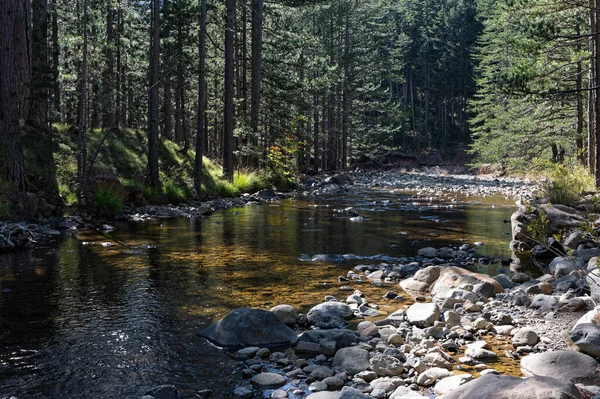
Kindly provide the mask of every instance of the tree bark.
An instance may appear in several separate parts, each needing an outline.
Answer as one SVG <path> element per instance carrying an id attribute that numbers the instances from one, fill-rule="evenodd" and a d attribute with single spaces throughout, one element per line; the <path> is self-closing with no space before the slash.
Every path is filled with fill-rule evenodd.
<path id="1" fill-rule="evenodd" d="M 164 106 L 163 111 L 164 122 L 163 137 L 167 139 L 172 141 L 174 140 L 173 119 L 172 94 L 172 88 L 171 83 L 167 81 L 168 82 L 164 82 Z"/>
<path id="2" fill-rule="evenodd" d="M 225 50 L 224 92 L 224 120 L 223 143 L 223 173 L 226 180 L 232 183 L 234 170 L 233 148 L 234 112 L 234 104 L 233 100 L 234 94 L 234 32 L 235 10 L 235 0 L 226 0 L 226 17 Z"/>
<path id="3" fill-rule="evenodd" d="M 15 30 L 15 20 L 19 14 L 17 9 L 20 5 L 18 0 L 1 0 L 0 5 L 0 81 L 2 106 L 4 118 L 4 134 L 6 165 L 6 176 L 8 181 L 16 185 L 19 190 L 23 192 L 27 189 L 23 154 L 21 144 L 21 134 L 19 124 L 19 98 L 17 94 L 17 75 L 15 61 L 15 44 L 24 42 L 20 40 L 15 40 L 15 35 L 21 32 Z"/>
<path id="4" fill-rule="evenodd" d="M 31 85 L 31 11 L 31 5 L 30 0 L 18 1 L 15 13 L 16 17 L 14 23 L 14 36 L 15 44 L 14 43 L 17 83 L 17 95 L 19 99 L 19 118 L 25 120 L 29 114 L 29 104 Z"/>
<path id="5" fill-rule="evenodd" d="M 84 12 L 82 24 L 83 43 L 82 54 L 82 59 L 80 75 L 80 103 L 78 108 L 79 112 L 77 167 L 78 184 L 77 193 L 79 203 L 82 207 L 86 205 L 87 191 L 87 148 L 86 137 L 88 125 L 88 32 L 88 11 L 87 0 L 83 0 L 83 8 Z"/>
<path id="6" fill-rule="evenodd" d="M 251 49 L 252 53 L 251 58 L 251 127 L 253 134 L 253 142 L 256 146 L 259 136 L 259 124 L 261 96 L 261 73 L 262 51 L 262 36 L 263 14 L 263 0 L 252 0 L 252 30 L 251 34 L 252 38 Z M 252 163 L 256 166 L 256 158 Z"/>
<path id="7" fill-rule="evenodd" d="M 31 83 L 32 85 L 28 123 L 34 126 L 45 129 L 48 127 L 48 108 L 49 86 L 50 81 L 48 61 L 47 28 L 47 20 L 48 4 L 47 0 L 33 0 L 32 4 L 33 8 L 32 52 L 32 72 Z"/>
<path id="8" fill-rule="evenodd" d="M 150 58 L 148 75 L 149 79 L 148 120 L 148 183 L 151 188 L 155 190 L 160 190 L 158 155 L 158 132 L 159 86 L 160 40 L 160 0 L 151 0 L 152 13 L 150 35 L 150 43 L 149 56 Z"/>
<path id="9" fill-rule="evenodd" d="M 51 117 L 53 122 L 62 122 L 61 97 L 59 74 L 59 64 L 60 50 L 58 38 L 58 15 L 57 0 L 51 0 L 52 7 L 51 14 L 52 48 L 52 108 Z"/>
<path id="10" fill-rule="evenodd" d="M 206 131 L 205 129 L 206 117 L 205 107 L 207 90 L 206 85 L 206 17 L 207 7 L 206 0 L 200 0 L 200 21 L 199 44 L 199 66 L 198 89 L 197 129 L 196 140 L 196 150 L 194 166 L 194 186 L 196 199 L 201 198 L 201 191 L 203 167 L 202 162 L 203 157 Z"/>
<path id="11" fill-rule="evenodd" d="M 102 124 L 105 129 L 111 128 L 114 126 L 116 113 L 115 108 L 115 66 L 114 47 L 115 43 L 114 30 L 114 17 L 115 11 L 112 6 L 112 4 L 108 4 L 106 11 L 106 42 L 104 48 L 104 53 L 106 64 L 104 70 L 102 86 L 103 86 L 103 113 Z"/>

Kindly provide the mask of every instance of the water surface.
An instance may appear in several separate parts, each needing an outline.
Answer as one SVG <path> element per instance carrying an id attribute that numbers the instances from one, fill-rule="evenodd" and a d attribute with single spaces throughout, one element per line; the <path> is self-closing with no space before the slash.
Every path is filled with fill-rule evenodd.
<path id="1" fill-rule="evenodd" d="M 418 248 L 426 246 L 438 247 L 480 241 L 485 244 L 477 251 L 496 258 L 509 256 L 510 224 L 506 223 L 515 207 L 502 198 L 447 198 L 441 201 L 394 192 L 367 190 L 334 198 L 301 197 L 280 202 L 217 212 L 203 219 L 158 220 L 142 224 L 117 224 L 114 232 L 81 231 L 49 246 L 24 253 L 0 255 L 0 398 L 138 398 L 149 388 L 162 384 L 174 384 L 187 397 L 194 397 L 198 390 L 207 388 L 216 390 L 215 397 L 228 397 L 238 378 L 232 361 L 224 354 L 198 337 L 197 332 L 235 307 L 249 306 L 267 309 L 277 304 L 287 303 L 305 311 L 329 294 L 344 298 L 336 279 L 359 263 L 381 263 L 366 257 L 393 259 L 400 263 L 416 255 Z M 337 263 L 306 262 L 301 260 L 316 254 L 354 254 L 359 259 Z M 368 298 L 377 303 L 385 291 L 399 287 L 362 284 L 354 287 L 362 290 Z M 351 206 L 360 213 L 362 220 L 356 220 L 335 211 Z M 475 265 L 480 270 L 494 275 L 502 265 Z M 383 304 L 382 311 L 392 311 L 402 303 Z M 102 247 L 103 242 L 114 243 L 112 247 Z"/>

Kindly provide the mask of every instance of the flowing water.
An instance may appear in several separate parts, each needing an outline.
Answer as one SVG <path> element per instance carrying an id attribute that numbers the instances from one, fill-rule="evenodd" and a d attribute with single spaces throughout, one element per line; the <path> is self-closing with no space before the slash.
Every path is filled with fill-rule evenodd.
<path id="1" fill-rule="evenodd" d="M 198 390 L 208 388 L 216 391 L 215 397 L 228 397 L 238 378 L 230 358 L 197 336 L 197 332 L 232 309 L 241 306 L 268 308 L 285 302 L 305 311 L 329 294 L 343 298 L 337 278 L 359 263 L 403 262 L 424 246 L 436 247 L 481 241 L 485 244 L 477 251 L 494 257 L 509 257 L 510 224 L 505 222 L 516 208 L 503 198 L 432 199 L 391 192 L 365 190 L 361 192 L 333 198 L 300 197 L 275 203 L 217 212 L 205 218 L 161 220 L 140 224 L 132 223 L 117 224 L 114 232 L 80 231 L 46 247 L 23 253 L 0 255 L 0 398 L 139 398 L 148 389 L 161 384 L 173 384 L 187 397 L 194 397 Z M 354 254 L 353 259 L 334 264 L 305 261 L 316 254 Z M 376 302 L 386 290 L 399 287 L 362 284 L 358 288 Z M 352 219 L 334 211 L 351 206 L 358 211 L 364 220 Z M 474 266 L 477 270 L 492 274 L 497 273 L 501 263 Z M 106 241 L 116 245 L 108 247 L 102 246 Z"/>

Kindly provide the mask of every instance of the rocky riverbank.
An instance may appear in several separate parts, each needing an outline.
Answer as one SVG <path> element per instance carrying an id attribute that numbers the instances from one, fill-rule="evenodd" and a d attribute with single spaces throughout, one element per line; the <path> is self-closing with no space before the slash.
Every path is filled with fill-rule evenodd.
<path id="1" fill-rule="evenodd" d="M 246 379 L 229 396 L 207 391 L 198 392 L 199 397 L 344 399 L 351 398 L 378 398 L 382 399 L 469 398 L 600 398 L 600 377 L 595 357 L 600 355 L 598 335 L 590 332 L 598 328 L 598 314 L 592 300 L 549 274 L 533 280 L 529 274 L 516 272 L 490 277 L 447 263 L 459 255 L 473 253 L 473 248 L 422 248 L 420 261 L 411 273 L 400 265 L 381 264 L 377 267 L 356 267 L 340 277 L 341 286 L 303 315 L 285 303 L 268 310 L 241 308 L 233 310 L 226 317 L 198 334 L 228 351 L 239 361 L 238 373 Z M 359 280 L 381 286 L 382 296 L 367 299 L 360 290 Z M 412 294 L 416 302 L 406 301 L 407 292 Z"/>

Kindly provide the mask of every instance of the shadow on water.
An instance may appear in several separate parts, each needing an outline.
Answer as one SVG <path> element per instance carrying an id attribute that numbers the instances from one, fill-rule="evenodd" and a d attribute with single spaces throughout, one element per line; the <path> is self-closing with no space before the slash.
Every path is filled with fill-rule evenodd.
<path id="1" fill-rule="evenodd" d="M 107 235 L 89 231 L 66 237 L 55 247 L 0 257 L 0 397 L 35 398 L 86 397 L 139 397 L 149 388 L 165 383 L 177 385 L 185 397 L 194 397 L 197 390 L 209 388 L 216 391 L 215 397 L 229 397 L 237 378 L 230 358 L 198 337 L 197 332 L 235 307 L 244 306 L 267 308 L 284 302 L 305 311 L 329 293 L 343 298 L 337 278 L 358 263 L 379 263 L 364 257 L 380 254 L 402 259 L 414 256 L 420 247 L 454 245 L 484 241 L 482 252 L 493 257 L 509 257 L 510 225 L 503 223 L 515 209 L 498 200 L 496 208 L 487 203 L 471 205 L 456 203 L 437 203 L 427 199 L 392 193 L 367 191 L 335 199 L 321 198 L 302 198 L 276 203 L 218 212 L 205 219 L 182 219 L 116 225 L 117 230 Z M 336 264 L 298 261 L 300 254 L 354 254 L 360 259 Z M 396 286 L 357 285 L 370 298 L 380 298 L 383 292 Z M 364 220 L 356 222 L 333 211 L 350 206 L 358 210 Z M 480 266 L 489 274 L 497 273 L 498 265 Z M 105 240 L 119 244 L 108 248 L 97 245 Z"/>

